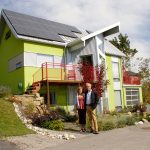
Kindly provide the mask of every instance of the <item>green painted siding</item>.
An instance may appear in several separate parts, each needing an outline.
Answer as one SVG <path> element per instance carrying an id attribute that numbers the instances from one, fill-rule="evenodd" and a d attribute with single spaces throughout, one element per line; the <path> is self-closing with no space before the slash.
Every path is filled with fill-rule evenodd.
<path id="1" fill-rule="evenodd" d="M 14 71 L 10 72 L 8 72 L 8 62 L 10 59 L 23 52 L 23 41 L 16 39 L 12 33 L 11 32 L 11 37 L 9 39 L 5 40 L 5 36 L 6 34 L 9 30 L 8 26 L 5 26 L 0 45 L 0 69 L 1 67 L 0 76 L 0 84 L 7 85 L 9 85 L 14 93 L 18 93 L 18 83 L 20 83 L 21 82 L 24 86 L 24 71 L 23 67 Z"/>
<path id="2" fill-rule="evenodd" d="M 58 56 L 62 56 L 64 55 L 64 51 L 63 47 L 56 46 L 52 45 L 44 44 L 40 43 L 30 42 L 25 41 L 24 44 L 24 51 L 26 52 L 30 52 L 43 54 L 52 55 Z"/>
<path id="3" fill-rule="evenodd" d="M 112 56 L 108 55 L 106 55 L 107 71 L 107 76 L 110 83 L 108 86 L 108 91 L 109 99 L 110 105 L 109 103 L 110 109 L 110 111 L 113 111 L 115 108 L 115 100 L 114 85 L 113 75 L 112 60 Z M 121 95 L 122 107 L 126 106 L 125 105 L 123 95 L 122 83 L 123 81 L 122 65 L 122 61 L 120 57 L 117 57 L 119 61 L 118 60 L 119 66 L 120 82 L 120 89 Z"/>
<path id="4" fill-rule="evenodd" d="M 27 52 L 37 53 L 49 55 L 62 56 L 64 55 L 64 48 L 62 47 L 56 46 L 45 44 L 32 42 L 24 41 L 24 51 Z M 39 73 L 38 72 L 38 77 L 40 77 L 41 72 L 40 68 L 36 67 L 25 67 L 24 71 L 25 81 L 25 88 L 26 88 L 33 83 L 33 74 L 38 71 Z"/>
<path id="5" fill-rule="evenodd" d="M 112 61 L 111 56 L 106 56 L 107 70 L 107 77 L 109 81 L 108 89 L 109 101 L 110 103 L 109 104 L 110 108 L 108 109 L 113 110 L 115 109 L 115 104 L 114 89 L 114 85 L 113 87 L 114 83 L 113 81 L 112 66 Z"/>

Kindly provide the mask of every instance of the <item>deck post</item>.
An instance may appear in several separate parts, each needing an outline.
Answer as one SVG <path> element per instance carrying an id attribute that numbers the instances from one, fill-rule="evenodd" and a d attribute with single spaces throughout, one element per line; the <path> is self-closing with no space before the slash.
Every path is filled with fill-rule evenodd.
<path id="1" fill-rule="evenodd" d="M 47 102 L 48 108 L 50 105 L 50 91 L 49 84 L 48 80 L 46 80 L 47 88 Z"/>

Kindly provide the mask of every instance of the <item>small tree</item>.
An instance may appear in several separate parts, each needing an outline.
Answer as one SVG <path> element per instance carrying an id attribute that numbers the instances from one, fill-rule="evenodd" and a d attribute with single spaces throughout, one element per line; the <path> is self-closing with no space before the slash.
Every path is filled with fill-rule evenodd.
<path id="1" fill-rule="evenodd" d="M 105 68 L 104 64 L 98 65 L 95 67 L 94 67 L 87 62 L 82 61 L 80 62 L 79 63 L 79 70 L 83 78 L 82 84 L 85 90 L 85 85 L 87 82 L 92 84 L 93 85 L 93 89 L 97 92 L 99 98 L 103 96 L 103 93 L 109 82 L 108 80 L 105 80 Z M 94 79 L 94 75 L 95 73 L 95 77 Z"/>
<path id="2" fill-rule="evenodd" d="M 144 58 L 140 57 L 142 58 L 137 58 L 138 64 L 139 64 L 138 67 L 138 72 L 142 80 L 142 89 L 143 97 L 143 101 L 147 103 L 150 103 L 150 58 Z"/>
<path id="3" fill-rule="evenodd" d="M 125 67 L 127 68 L 130 67 L 130 61 L 133 56 L 138 52 L 137 49 L 134 48 L 133 50 L 130 46 L 130 40 L 128 38 L 127 34 L 123 35 L 124 34 L 119 34 L 118 37 L 114 37 L 114 39 L 110 40 L 111 43 L 126 55 L 127 56 L 123 59 Z"/>

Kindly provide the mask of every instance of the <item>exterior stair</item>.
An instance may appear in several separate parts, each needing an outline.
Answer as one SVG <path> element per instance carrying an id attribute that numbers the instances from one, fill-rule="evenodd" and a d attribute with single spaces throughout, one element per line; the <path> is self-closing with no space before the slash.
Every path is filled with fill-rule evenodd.
<path id="1" fill-rule="evenodd" d="M 28 94 L 32 94 L 30 95 L 38 93 L 41 87 L 41 86 L 40 82 L 36 82 L 34 83 L 30 86 L 28 88 L 25 93 Z"/>

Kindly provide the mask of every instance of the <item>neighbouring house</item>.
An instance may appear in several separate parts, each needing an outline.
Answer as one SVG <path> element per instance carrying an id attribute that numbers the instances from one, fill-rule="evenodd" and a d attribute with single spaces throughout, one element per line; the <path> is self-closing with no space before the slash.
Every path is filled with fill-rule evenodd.
<path id="1" fill-rule="evenodd" d="M 77 86 L 81 83 L 82 77 L 78 69 L 78 62 L 81 60 L 87 60 L 93 67 L 99 64 L 103 61 L 105 62 L 106 70 L 106 77 L 110 82 L 98 107 L 99 112 L 104 109 L 112 111 L 118 108 L 123 108 L 127 106 L 132 106 L 142 101 L 142 95 L 140 78 L 135 74 L 124 70 L 122 64 L 122 58 L 126 56 L 108 41 L 105 37 L 119 32 L 119 22 L 103 29 L 93 32 L 77 28 L 73 26 L 63 24 L 19 13 L 7 10 L 2 10 L 1 14 L 0 23 L 0 85 L 9 85 L 15 94 L 20 94 L 27 91 L 34 92 L 39 91 L 41 95 L 45 97 L 45 103 L 49 104 L 53 106 L 57 105 L 62 106 L 69 111 L 72 111 L 75 102 Z M 95 75 L 93 80 L 96 80 Z"/>

